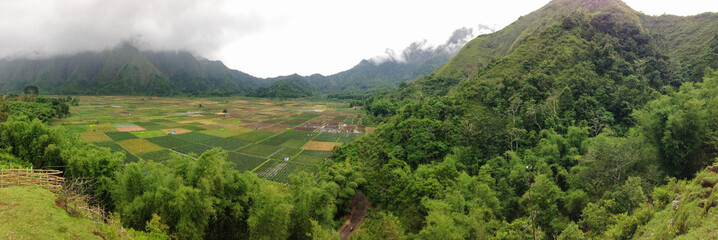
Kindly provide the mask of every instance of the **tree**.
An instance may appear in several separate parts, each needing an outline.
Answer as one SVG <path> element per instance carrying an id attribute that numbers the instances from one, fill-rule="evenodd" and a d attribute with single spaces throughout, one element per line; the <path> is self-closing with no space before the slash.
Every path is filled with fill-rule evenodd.
<path id="1" fill-rule="evenodd" d="M 583 232 L 578 228 L 578 225 L 573 222 L 572 222 L 568 224 L 568 225 L 561 233 L 558 237 L 558 240 L 581 240 L 585 239 Z"/>
<path id="2" fill-rule="evenodd" d="M 693 176 L 697 171 L 706 166 L 718 155 L 718 122 L 718 99 L 718 72 L 714 71 L 705 75 L 703 83 L 686 83 L 682 85 L 679 92 L 666 95 L 649 103 L 643 110 L 636 112 L 635 116 L 639 123 L 639 127 L 646 136 L 650 143 L 658 148 L 658 154 L 661 165 L 666 173 L 679 178 L 687 178 Z"/>
<path id="3" fill-rule="evenodd" d="M 564 197 L 565 193 L 561 191 L 559 187 L 544 174 L 539 174 L 534 180 L 531 190 L 531 199 L 529 199 L 529 191 L 524 195 L 520 202 L 524 206 L 524 210 L 528 212 L 532 209 L 535 213 L 535 221 L 537 226 L 540 226 L 543 231 L 549 236 L 551 236 L 559 233 L 569 222 L 567 217 L 563 216 L 559 209 L 564 206 L 560 205 Z M 531 204 L 533 204 L 533 208 L 531 208 Z"/>
<path id="4" fill-rule="evenodd" d="M 260 189 L 251 193 L 250 197 L 253 202 L 248 220 L 249 230 L 251 239 L 269 240 L 278 239 L 287 239 L 290 235 L 289 227 L 291 222 L 290 216 L 293 206 L 288 203 L 286 195 L 274 184 L 268 184 Z"/>
<path id="5" fill-rule="evenodd" d="M 312 231 L 315 230 L 311 224 L 314 222 L 322 226 L 330 225 L 336 211 L 335 199 L 332 193 L 338 191 L 338 187 L 335 183 L 319 182 L 315 181 L 314 177 L 306 173 L 302 172 L 291 176 L 290 181 L 290 195 L 293 206 L 290 213 L 291 222 L 290 225 L 290 230 L 292 234 L 292 239 L 306 239 L 312 235 Z"/>
<path id="6" fill-rule="evenodd" d="M 23 90 L 23 93 L 29 95 L 37 95 L 39 94 L 39 90 L 37 86 L 36 86 L 28 85 L 30 86 L 26 86 Z"/>
<path id="7" fill-rule="evenodd" d="M 7 105 L 5 99 L 4 101 L 4 96 L 0 95 L 0 122 L 5 122 L 10 114 L 10 111 Z"/>
<path id="8" fill-rule="evenodd" d="M 630 136 L 626 138 L 614 137 L 611 132 L 605 132 L 594 138 L 587 140 L 585 143 L 588 149 L 585 155 L 581 157 L 579 164 L 571 169 L 572 174 L 578 178 L 573 182 L 574 187 L 578 187 L 583 189 L 594 199 L 601 196 L 608 190 L 615 185 L 620 185 L 631 176 L 640 176 L 652 183 L 657 183 L 660 179 L 660 173 L 657 171 L 655 149 L 651 146 L 645 143 L 640 136 Z"/>

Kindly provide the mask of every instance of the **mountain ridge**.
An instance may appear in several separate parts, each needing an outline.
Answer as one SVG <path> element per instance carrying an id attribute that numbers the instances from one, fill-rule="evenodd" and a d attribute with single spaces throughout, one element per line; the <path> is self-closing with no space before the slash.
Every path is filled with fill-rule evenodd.
<path id="1" fill-rule="evenodd" d="M 353 91 L 365 91 L 381 87 L 395 88 L 401 81 L 409 81 L 430 73 L 450 59 L 473 34 L 470 28 L 461 28 L 456 30 L 445 43 L 437 46 L 430 46 L 424 41 L 415 42 L 401 52 L 399 56 L 389 53 L 384 57 L 361 60 L 357 65 L 344 71 L 326 76 L 315 74 L 307 76 L 292 75 L 267 78 L 259 78 L 243 72 L 229 68 L 220 61 L 212 61 L 192 54 L 186 51 L 158 51 L 140 50 L 129 42 L 125 42 L 113 48 L 98 52 L 83 52 L 76 54 L 33 59 L 23 58 L 8 58 L 0 59 L 0 92 L 19 92 L 27 85 L 38 85 L 43 92 L 54 94 L 125 95 L 258 95 L 256 91 L 278 82 L 294 82 L 298 76 L 311 85 L 310 89 L 321 89 L 323 93 L 335 93 Z M 294 96 L 293 92 L 279 95 Z"/>

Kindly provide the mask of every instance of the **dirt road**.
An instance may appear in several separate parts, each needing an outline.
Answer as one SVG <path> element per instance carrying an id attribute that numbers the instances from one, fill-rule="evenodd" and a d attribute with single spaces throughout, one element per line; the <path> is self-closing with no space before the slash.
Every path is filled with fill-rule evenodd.
<path id="1" fill-rule="evenodd" d="M 355 231 L 360 223 L 361 223 L 366 213 L 367 207 L 367 202 L 364 195 L 359 191 L 355 189 L 355 194 L 353 198 L 351 216 L 349 220 L 339 229 L 341 239 L 345 240 L 349 237 L 352 232 L 352 227 Z"/>

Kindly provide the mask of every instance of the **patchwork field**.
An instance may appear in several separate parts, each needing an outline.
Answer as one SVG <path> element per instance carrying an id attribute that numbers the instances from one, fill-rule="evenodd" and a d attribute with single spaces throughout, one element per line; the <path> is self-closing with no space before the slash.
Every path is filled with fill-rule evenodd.
<path id="1" fill-rule="evenodd" d="M 174 154 L 198 155 L 212 148 L 221 148 L 228 153 L 228 161 L 238 171 L 253 171 L 262 177 L 273 181 L 286 182 L 290 174 L 299 171 L 316 171 L 336 147 L 364 134 L 366 129 L 358 126 L 361 120 L 355 110 L 343 108 L 344 103 L 301 101 L 284 101 L 248 98 L 184 98 L 128 97 L 121 96 L 107 97 L 80 97 L 80 105 L 71 108 L 72 117 L 54 121 L 52 125 L 61 125 L 80 133 L 82 138 L 99 146 L 125 153 L 125 162 L 133 162 L 142 159 L 150 161 L 165 162 Z"/>

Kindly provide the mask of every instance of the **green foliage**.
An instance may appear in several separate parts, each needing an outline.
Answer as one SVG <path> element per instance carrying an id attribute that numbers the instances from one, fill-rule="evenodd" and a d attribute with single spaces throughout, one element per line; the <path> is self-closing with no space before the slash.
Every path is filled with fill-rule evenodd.
<path id="1" fill-rule="evenodd" d="M 584 142 L 584 146 L 587 150 L 580 160 L 578 165 L 571 169 L 572 173 L 577 177 L 573 185 L 582 189 L 589 193 L 594 199 L 601 196 L 607 191 L 615 185 L 622 184 L 631 176 L 639 176 L 647 180 L 649 185 L 657 183 L 661 175 L 658 171 L 657 166 L 657 162 L 653 146 L 646 144 L 643 139 L 637 136 L 621 137 L 613 137 L 611 132 L 606 132 Z"/>
<path id="2" fill-rule="evenodd" d="M 687 83 L 682 86 L 679 91 L 662 97 L 649 103 L 644 109 L 635 113 L 641 130 L 652 144 L 658 148 L 659 158 L 661 165 L 668 174 L 680 178 L 689 178 L 697 171 L 711 162 L 718 154 L 718 121 L 714 116 L 718 115 L 718 74 L 714 71 L 705 77 L 703 83 Z"/>
<path id="3" fill-rule="evenodd" d="M 290 178 L 289 184 L 290 184 L 289 190 L 291 194 L 290 202 L 294 205 L 290 212 L 290 218 L 289 229 L 292 239 L 310 239 L 309 237 L 313 235 L 316 228 L 312 226 L 313 223 L 322 226 L 331 226 L 332 220 L 336 211 L 335 198 L 335 194 L 339 191 L 339 187 L 336 183 L 320 182 L 315 181 L 314 177 L 304 172 L 300 172 Z"/>
<path id="4" fill-rule="evenodd" d="M 251 239 L 287 239 L 290 235 L 290 227 L 291 221 L 290 216 L 293 206 L 287 202 L 287 197 L 286 193 L 282 193 L 276 185 L 269 185 L 264 187 L 250 196 L 255 205 L 251 208 L 247 222 Z"/>
<path id="5" fill-rule="evenodd" d="M 0 229 L 4 234 L 3 238 L 46 239 L 91 239 L 98 238 L 92 233 L 101 229 L 106 225 L 84 218 L 71 217 L 65 210 L 57 206 L 55 202 L 57 198 L 55 194 L 49 190 L 40 187 L 24 186 L 4 186 L 0 191 L 0 201 L 2 204 L 0 214 L 2 221 L 0 225 Z"/>
<path id="6" fill-rule="evenodd" d="M 0 122 L 2 122 L 6 121 L 8 117 L 11 113 L 6 101 L 4 98 L 4 96 L 0 94 Z"/>
<path id="7" fill-rule="evenodd" d="M 361 231 L 355 231 L 351 234 L 352 239 L 364 240 L 383 239 L 398 239 L 402 240 L 407 238 L 405 234 L 401 223 L 398 218 L 387 212 L 380 212 L 370 211 L 365 215 L 364 222 L 359 227 Z"/>
<path id="8" fill-rule="evenodd" d="M 581 240 L 585 239 L 584 234 L 578 227 L 578 225 L 572 222 L 567 225 L 567 226 L 561 233 L 558 237 L 559 240 Z"/>
<path id="9" fill-rule="evenodd" d="M 564 197 L 564 194 L 558 186 L 545 175 L 538 175 L 535 179 L 530 191 L 525 194 L 520 201 L 521 205 L 525 206 L 524 210 L 528 212 L 532 209 L 537 213 L 533 213 L 535 222 L 548 236 L 557 235 L 565 228 L 568 223 L 568 219 L 562 215 L 558 207 L 562 207 L 561 202 Z"/>
<path id="10" fill-rule="evenodd" d="M 158 52 L 142 51 L 127 43 L 123 43 L 106 51 L 85 53 L 41 59 L 17 59 L 0 63 L 0 78 L 5 80 L 0 84 L 0 89 L 11 92 L 20 92 L 29 84 L 41 86 L 44 92 L 50 94 L 123 95 L 229 95 L 244 94 L 265 84 L 260 79 L 238 71 L 229 69 L 222 62 L 200 59 L 185 51 Z"/>
<path id="11" fill-rule="evenodd" d="M 39 94 L 39 90 L 37 86 L 26 86 L 23 90 L 23 94 L 30 95 L 37 95 Z"/>
<path id="12" fill-rule="evenodd" d="M 610 209 L 614 207 L 615 203 L 613 200 L 601 200 L 597 203 L 589 203 L 583 211 L 579 224 L 583 230 L 589 233 L 588 236 L 599 236 L 612 225 L 616 222 L 610 211 Z"/>
<path id="13" fill-rule="evenodd" d="M 48 122 L 56 115 L 56 111 L 50 106 L 52 105 L 35 102 L 12 101 L 8 101 L 7 105 L 9 109 L 13 115 L 21 116 L 26 116 L 31 119 L 38 119 L 44 122 Z"/>
<path id="14" fill-rule="evenodd" d="M 263 87 L 256 90 L 251 96 L 270 98 L 295 98 L 312 96 L 314 91 L 313 87 L 305 79 L 300 76 L 295 74 L 284 79 L 275 82 L 271 85 L 267 87 Z"/>
<path id="15" fill-rule="evenodd" d="M 64 166 L 65 177 L 69 179 L 91 179 L 94 183 L 88 190 L 88 194 L 93 194 L 101 204 L 109 202 L 109 195 L 110 177 L 119 168 L 123 158 L 122 154 L 112 153 L 107 148 L 98 148 L 93 145 L 82 140 L 76 135 L 62 128 L 51 128 L 36 119 L 31 121 L 24 117 L 13 117 L 5 122 L 0 123 L 0 151 L 9 154 L 8 158 L 17 161 L 28 163 L 35 168 L 53 168 Z"/>

